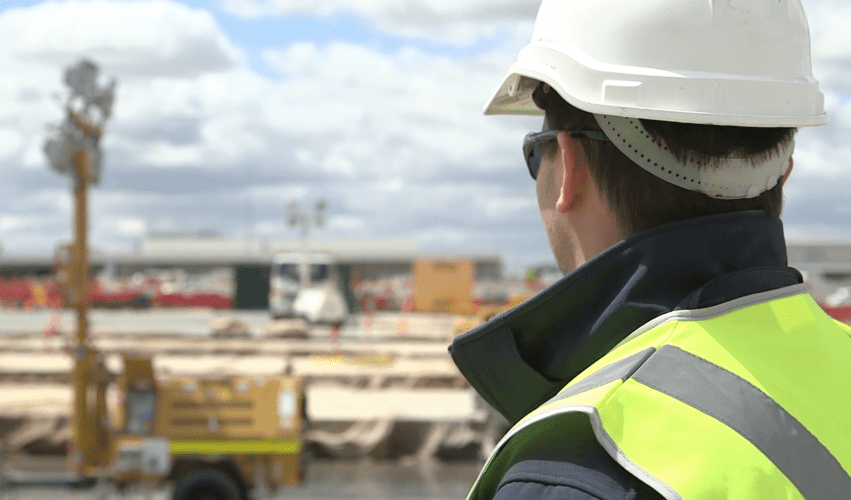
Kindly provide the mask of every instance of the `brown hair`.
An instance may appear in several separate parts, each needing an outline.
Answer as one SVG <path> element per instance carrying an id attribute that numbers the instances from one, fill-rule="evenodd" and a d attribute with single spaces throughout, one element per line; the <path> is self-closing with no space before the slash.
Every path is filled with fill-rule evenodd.
<path id="1" fill-rule="evenodd" d="M 701 193 L 687 190 L 662 180 L 633 163 L 610 142 L 593 140 L 579 137 L 587 158 L 592 179 L 606 202 L 613 212 L 621 229 L 626 237 L 663 224 L 699 217 L 746 210 L 762 210 L 778 218 L 782 212 L 783 194 L 781 183 L 753 199 L 728 200 L 716 199 Z M 718 168 L 718 160 L 734 154 L 757 162 L 769 158 L 792 140 L 797 130 L 793 128 L 757 128 L 678 123 L 641 119 L 640 121 L 655 140 L 666 145 L 674 156 L 681 161 L 692 158 L 706 168 Z M 535 103 L 545 111 L 547 130 L 600 129 L 593 115 L 572 106 L 553 90 L 545 91 L 542 83 L 534 94 Z M 544 144 L 543 155 L 554 155 L 556 150 L 555 141 Z"/>

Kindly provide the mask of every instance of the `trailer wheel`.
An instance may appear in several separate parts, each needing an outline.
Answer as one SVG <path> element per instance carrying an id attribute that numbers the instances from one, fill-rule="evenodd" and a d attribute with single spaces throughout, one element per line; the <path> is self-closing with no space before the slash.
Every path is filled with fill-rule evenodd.
<path id="1" fill-rule="evenodd" d="M 215 469 L 199 469 L 189 473 L 178 481 L 175 486 L 172 497 L 173 500 L 245 500 L 245 494 L 235 479 L 226 473 Z"/>

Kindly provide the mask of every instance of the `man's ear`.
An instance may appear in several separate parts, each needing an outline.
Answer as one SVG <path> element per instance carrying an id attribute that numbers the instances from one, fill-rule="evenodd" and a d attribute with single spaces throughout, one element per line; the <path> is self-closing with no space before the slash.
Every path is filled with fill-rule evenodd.
<path id="1" fill-rule="evenodd" d="M 556 204 L 556 210 L 561 213 L 567 213 L 576 209 L 582 201 L 583 196 L 589 176 L 587 161 L 585 158 L 584 151 L 579 143 L 575 141 L 565 132 L 561 130 L 557 137 L 560 155 L 564 169 L 562 183 L 560 187 L 559 198 Z"/>
<path id="2" fill-rule="evenodd" d="M 794 163 L 793 158 L 791 155 L 789 158 L 789 167 L 785 174 L 781 177 L 780 182 L 781 186 L 785 184 L 786 181 L 791 173 L 793 169 Z"/>

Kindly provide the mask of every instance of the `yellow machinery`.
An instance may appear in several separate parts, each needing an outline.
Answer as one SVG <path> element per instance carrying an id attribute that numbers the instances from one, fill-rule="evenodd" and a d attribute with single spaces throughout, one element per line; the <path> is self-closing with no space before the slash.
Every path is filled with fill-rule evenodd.
<path id="1" fill-rule="evenodd" d="M 304 476 L 302 441 L 304 422 L 304 397 L 300 378 L 284 375 L 273 377 L 233 377 L 226 379 L 179 378 L 160 380 L 155 376 L 151 357 L 124 356 L 124 369 L 117 382 L 118 404 L 107 411 L 108 372 L 102 355 L 90 344 L 88 336 L 88 313 L 87 190 L 91 178 L 86 150 L 81 148 L 73 154 L 75 212 L 74 216 L 75 240 L 69 252 L 61 248 L 58 254 L 59 272 L 67 278 L 68 292 L 64 299 L 77 311 L 77 329 L 71 353 L 74 359 L 72 382 L 74 388 L 71 438 L 69 445 L 69 467 L 82 476 L 110 479 L 120 486 L 138 483 L 156 484 L 173 481 L 173 500 L 245 500 L 249 490 L 299 484 Z M 69 122 L 74 124 L 88 137 L 99 139 L 103 131 L 69 109 Z"/>
<path id="2" fill-rule="evenodd" d="M 119 487 L 130 484 L 174 482 L 173 499 L 178 500 L 205 498 L 220 500 L 245 499 L 249 490 L 299 485 L 305 473 L 301 450 L 303 425 L 303 393 L 300 378 L 289 376 L 262 378 L 245 376 L 222 379 L 202 379 L 195 377 L 179 377 L 159 382 L 155 379 L 150 358 L 126 356 L 124 371 L 118 382 L 118 399 L 122 402 L 111 423 L 118 431 L 113 434 L 108 448 L 111 477 Z"/>

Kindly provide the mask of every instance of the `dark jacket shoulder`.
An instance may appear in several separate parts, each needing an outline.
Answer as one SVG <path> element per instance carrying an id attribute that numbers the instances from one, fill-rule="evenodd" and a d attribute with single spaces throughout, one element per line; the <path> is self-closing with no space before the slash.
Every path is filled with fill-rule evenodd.
<path id="1" fill-rule="evenodd" d="M 494 500 L 663 500 L 662 496 L 623 468 L 603 449 L 594 436 L 590 424 L 586 422 L 584 426 L 577 428 L 568 439 L 536 443 L 534 448 L 524 450 L 502 478 L 495 495 Z"/>

